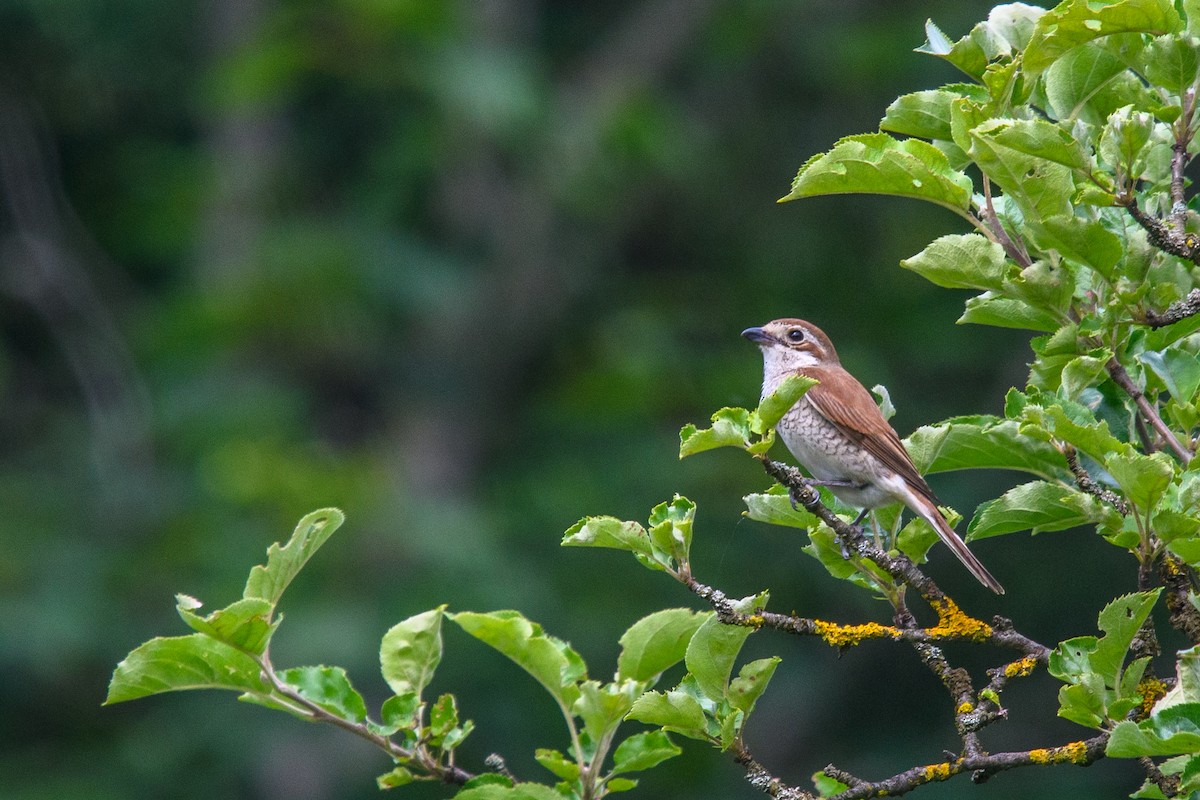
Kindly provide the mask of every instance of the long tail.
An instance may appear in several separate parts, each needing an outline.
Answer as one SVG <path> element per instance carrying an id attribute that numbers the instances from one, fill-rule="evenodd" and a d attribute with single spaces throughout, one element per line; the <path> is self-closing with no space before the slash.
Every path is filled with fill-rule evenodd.
<path id="1" fill-rule="evenodd" d="M 997 594 L 1004 594 L 1003 587 L 974 555 L 963 541 L 941 515 L 936 506 L 927 499 L 909 490 L 903 498 L 905 505 L 924 519 L 934 528 L 942 542 L 946 544 L 954 554 L 979 582 Z"/>

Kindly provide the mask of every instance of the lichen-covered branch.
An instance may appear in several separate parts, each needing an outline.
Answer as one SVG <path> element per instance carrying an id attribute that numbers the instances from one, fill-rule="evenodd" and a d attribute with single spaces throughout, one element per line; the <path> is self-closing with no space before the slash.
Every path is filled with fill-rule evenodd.
<path id="1" fill-rule="evenodd" d="M 1079 463 L 1075 447 L 1067 446 L 1062 449 L 1063 454 L 1080 490 L 1092 495 L 1114 507 L 1123 516 L 1128 516 L 1130 509 L 1128 503 L 1121 497 L 1113 491 L 1098 484 Z"/>
<path id="2" fill-rule="evenodd" d="M 1189 595 L 1196 577 L 1194 570 L 1174 555 L 1167 553 L 1161 559 L 1159 565 L 1159 574 L 1165 589 L 1165 600 L 1169 615 L 1170 624 L 1185 635 L 1192 644 L 1200 644 L 1200 611 L 1190 602 Z"/>
<path id="3" fill-rule="evenodd" d="M 1166 252 L 1196 263 L 1200 263 L 1200 237 L 1168 225 L 1161 220 L 1144 212 L 1137 204 L 1136 198 L 1132 195 L 1118 197 L 1118 203 L 1125 208 L 1130 215 L 1147 233 L 1147 238 L 1150 244 Z"/>
<path id="4" fill-rule="evenodd" d="M 1147 310 L 1144 315 L 1144 320 L 1147 326 L 1155 329 L 1168 326 L 1200 312 L 1200 289 L 1193 289 L 1186 297 L 1171 304 L 1161 313 L 1151 310 Z"/>

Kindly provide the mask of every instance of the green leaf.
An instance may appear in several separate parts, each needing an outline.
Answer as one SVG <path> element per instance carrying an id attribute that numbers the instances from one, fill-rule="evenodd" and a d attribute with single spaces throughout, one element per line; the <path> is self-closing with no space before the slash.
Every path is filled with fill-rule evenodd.
<path id="1" fill-rule="evenodd" d="M 926 474 L 963 469 L 1011 469 L 1031 473 L 1047 479 L 1064 478 L 1069 474 L 1064 457 L 1049 443 L 1033 439 L 1021 433 L 1017 422 L 985 415 L 952 418 L 936 425 L 920 427 L 903 442 L 921 474 Z"/>
<path id="2" fill-rule="evenodd" d="M 312 556 L 344 522 L 344 515 L 339 509 L 327 508 L 310 513 L 301 520 L 285 545 L 273 544 L 268 550 L 268 560 L 266 565 L 255 566 L 250 572 L 244 591 L 244 599 L 258 598 L 265 600 L 273 607 L 277 605 L 285 589 Z"/>
<path id="3" fill-rule="evenodd" d="M 403 786 L 414 781 L 415 777 L 410 770 L 403 766 L 397 766 L 392 770 L 384 774 L 377 777 L 376 781 L 379 789 L 384 790 Z"/>
<path id="4" fill-rule="evenodd" d="M 1173 33 L 1182 29 L 1183 23 L 1170 0 L 1120 0 L 1110 3 L 1099 3 L 1086 0 L 1065 0 L 1038 20 L 1023 58 L 1023 68 L 1028 74 L 1036 76 L 1060 57 L 1074 48 L 1100 37 L 1129 32 L 1160 34 Z"/>
<path id="5" fill-rule="evenodd" d="M 368 724 L 378 733 L 385 736 L 390 736 L 400 730 L 413 728 L 416 723 L 416 713 L 421 704 L 418 695 L 413 692 L 388 698 L 382 705 L 380 711 L 381 722 L 377 725 Z"/>
<path id="6" fill-rule="evenodd" d="M 1101 375 L 1105 375 L 1106 365 L 1113 357 L 1112 351 L 1105 349 L 1099 349 L 1088 354 L 1078 356 L 1070 360 L 1062 370 L 1061 377 L 1062 395 L 1069 400 L 1076 400 L 1087 389 L 1097 383 Z"/>
<path id="7" fill-rule="evenodd" d="M 591 680 L 581 683 L 579 696 L 571 710 L 584 721 L 585 728 L 592 741 L 599 742 L 610 736 L 630 709 L 638 694 L 639 687 L 636 681 L 628 680 L 621 683 L 610 683 L 602 686 L 598 681 Z"/>
<path id="8" fill-rule="evenodd" d="M 1043 219 L 1072 213 L 1071 198 L 1075 191 L 1071 168 L 1015 150 L 1001 143 L 999 136 L 1011 127 L 1013 120 L 990 119 L 967 132 L 967 152 L 976 164 L 989 178 L 1003 189 L 1005 196 L 1014 201 L 1026 219 Z"/>
<path id="9" fill-rule="evenodd" d="M 828 153 L 813 158 L 802 167 L 793 182 L 791 191 L 780 202 L 806 197 L 834 194 L 861 193 L 892 195 L 930 201 L 963 215 L 970 207 L 972 187 L 969 177 L 951 168 L 945 154 L 931 145 L 918 139 L 897 140 L 886 134 L 878 133 L 850 137 L 840 140 Z"/>
<path id="10" fill-rule="evenodd" d="M 1148 44 L 1144 53 L 1145 75 L 1152 85 L 1161 87 L 1174 94 L 1180 94 L 1195 85 L 1200 69 L 1200 39 L 1187 35 L 1165 35 L 1154 39 Z"/>
<path id="11" fill-rule="evenodd" d="M 811 387 L 816 385 L 818 381 L 803 375 L 793 375 L 784 379 L 770 395 L 763 399 L 756 411 L 751 414 L 749 421 L 751 432 L 762 434 L 774 427 L 778 422 L 800 399 Z"/>
<path id="12" fill-rule="evenodd" d="M 198 633 L 180 637 L 155 638 L 139 646 L 117 665 L 111 680 L 105 705 L 112 704 L 164 692 L 192 689 L 224 689 L 263 695 L 269 690 L 261 678 L 261 669 L 254 659 L 230 646 Z"/>
<path id="13" fill-rule="evenodd" d="M 610 774 L 615 775 L 650 769 L 667 760 L 681 754 L 682 750 L 670 740 L 669 736 L 664 731 L 650 731 L 632 735 L 620 743 L 615 750 L 613 768 Z"/>
<path id="14" fill-rule="evenodd" d="M 723 408 L 711 416 L 712 428 L 699 429 L 690 423 L 680 430 L 680 458 L 715 448 L 729 446 L 744 448 L 748 447 L 750 439 L 750 412 L 742 408 Z"/>
<path id="15" fill-rule="evenodd" d="M 1106 229 L 1099 221 L 1072 216 L 1065 216 L 1043 220 L 1037 234 L 1038 244 L 1058 251 L 1062 257 L 1091 267 L 1111 283 L 1117 277 L 1114 271 L 1124 252 L 1124 245 L 1120 238 Z"/>
<path id="16" fill-rule="evenodd" d="M 1106 747 L 1106 756 L 1132 758 L 1143 756 L 1165 756 L 1183 753 L 1200 753 L 1200 730 L 1179 732 L 1163 738 L 1155 733 L 1147 722 L 1137 723 L 1127 720 L 1119 722 L 1114 728 Z"/>
<path id="17" fill-rule="evenodd" d="M 1118 598 L 1107 604 L 1098 616 L 1098 627 L 1106 634 L 1099 641 L 1089 661 L 1091 666 L 1105 681 L 1107 686 L 1116 687 L 1125 657 L 1135 636 L 1149 614 L 1161 593 L 1160 588 L 1152 591 L 1129 594 Z"/>
<path id="18" fill-rule="evenodd" d="M 564 800 L 564 796 L 551 787 L 540 784 L 528 782 L 509 786 L 499 783 L 487 783 L 471 786 L 460 791 L 454 795 L 455 800 Z"/>
<path id="19" fill-rule="evenodd" d="M 742 710 L 748 718 L 757 700 L 765 690 L 781 659 L 777 657 L 769 657 L 746 663 L 739 672 L 739 676 L 730 682 L 728 694 L 730 704 L 735 708 Z"/>
<path id="20" fill-rule="evenodd" d="M 1005 328 L 1027 329 L 1052 333 L 1060 327 L 1061 323 L 1056 316 L 1037 308 L 1032 307 L 1024 302 L 988 291 L 966 301 L 966 311 L 957 321 L 959 325 L 966 323 L 988 325 Z"/>
<path id="21" fill-rule="evenodd" d="M 621 652 L 618 658 L 618 677 L 642 681 L 652 680 L 666 670 L 683 660 L 688 644 L 698 628 L 712 616 L 712 612 L 697 613 L 687 608 L 664 609 L 649 615 L 634 623 L 620 638 Z"/>
<path id="22" fill-rule="evenodd" d="M 743 499 L 747 507 L 746 516 L 754 520 L 771 524 L 806 529 L 819 525 L 819 518 L 802 508 L 794 508 L 787 493 L 785 489 L 782 493 L 763 493 L 747 495 Z"/>
<path id="23" fill-rule="evenodd" d="M 705 696 L 715 701 L 724 700 L 734 662 L 746 639 L 754 630 L 748 627 L 727 625 L 719 621 L 715 615 L 705 620 L 692 637 L 685 652 L 685 662 L 688 670 Z"/>
<path id="24" fill-rule="evenodd" d="M 585 666 L 580 656 L 563 641 L 544 633 L 541 626 L 528 620 L 517 611 L 508 610 L 487 613 L 463 612 L 446 615 L 469 634 L 492 647 L 511 659 L 532 676 L 565 707 L 569 708 L 580 693 L 575 683 L 585 676 Z"/>
<path id="25" fill-rule="evenodd" d="M 1071 120 L 1081 117 L 1095 124 L 1102 123 L 1111 109 L 1103 110 L 1101 114 L 1091 115 L 1085 114 L 1088 104 L 1104 86 L 1126 70 L 1125 62 L 1107 49 L 1094 44 L 1088 44 L 1072 49 L 1060 57 L 1046 70 L 1044 78 L 1045 91 L 1054 116 L 1061 120 Z"/>
<path id="26" fill-rule="evenodd" d="M 948 235 L 937 238 L 920 253 L 900 262 L 901 266 L 917 273 L 936 285 L 946 288 L 1000 289 L 1006 271 L 1006 262 L 1003 248 L 978 233 L 961 235 Z"/>
<path id="27" fill-rule="evenodd" d="M 692 531 L 696 506 L 688 499 L 676 494 L 672 501 L 659 504 L 651 510 L 649 520 L 649 536 L 656 553 L 680 563 L 687 561 L 689 554 L 692 537 Z"/>
<path id="28" fill-rule="evenodd" d="M 1107 120 L 1100 137 L 1098 152 L 1102 160 L 1114 170 L 1118 170 L 1133 180 L 1139 178 L 1145 170 L 1146 155 L 1154 134 L 1154 118 L 1147 112 L 1135 111 L 1130 104 L 1113 112 Z"/>
<path id="29" fill-rule="evenodd" d="M 663 567 L 653 560 L 653 549 L 648 533 L 641 524 L 631 521 L 623 521 L 607 516 L 587 517 L 579 521 L 565 532 L 561 544 L 567 546 L 602 547 L 630 551 L 644 559 L 643 563 L 652 568 L 661 570 Z"/>
<path id="30" fill-rule="evenodd" d="M 1057 267 L 1047 261 L 1038 261 L 1025 268 L 1015 275 L 1011 275 L 1004 281 L 1004 290 L 1033 307 L 1042 309 L 1054 315 L 1062 323 L 1067 322 L 1067 310 L 1070 305 L 1074 290 L 1075 284 L 1072 274 L 1061 261 Z"/>
<path id="31" fill-rule="evenodd" d="M 1091 159 L 1083 147 L 1068 130 L 1044 119 L 1024 119 L 1001 120 L 986 129 L 986 135 L 997 144 L 1024 154 L 1056 163 L 1080 171 L 1089 170 Z M 985 135 L 982 130 L 979 135 Z"/>
<path id="32" fill-rule="evenodd" d="M 1174 476 L 1174 468 L 1169 456 L 1161 452 L 1148 456 L 1131 451 L 1124 453 L 1114 453 L 1105 460 L 1105 467 L 1117 482 L 1128 499 L 1142 509 L 1149 510 L 1153 509 L 1166 490 Z"/>
<path id="33" fill-rule="evenodd" d="M 696 698 L 683 691 L 675 690 L 666 692 L 647 692 L 636 700 L 626 718 L 675 731 L 690 738 L 708 741 L 707 724 L 705 714 Z"/>
<path id="34" fill-rule="evenodd" d="M 271 620 L 272 606 L 268 601 L 256 598 L 243 599 L 203 617 L 192 612 L 201 606 L 199 601 L 186 595 L 177 595 L 177 610 L 184 622 L 194 630 L 253 655 L 261 655 L 279 623 Z"/>
<path id="35" fill-rule="evenodd" d="M 951 136 L 950 123 L 950 107 L 952 100 L 957 99 L 960 95 L 942 89 L 922 91 L 901 96 L 889 105 L 879 126 L 883 130 L 908 136 L 913 136 L 929 139 L 949 140 Z"/>
<path id="36" fill-rule="evenodd" d="M 580 767 L 575 761 L 569 759 L 559 751 L 545 748 L 540 748 L 535 751 L 535 760 L 541 765 L 555 775 L 563 780 L 570 782 L 576 781 L 580 775 Z"/>
<path id="37" fill-rule="evenodd" d="M 333 715 L 355 723 L 363 723 L 366 718 L 366 708 L 362 697 L 352 686 L 344 669 L 340 667 L 313 666 L 292 668 L 278 672 L 280 678 L 307 699 L 320 706 Z"/>
<path id="38" fill-rule="evenodd" d="M 443 651 L 441 629 L 445 606 L 437 608 L 408 618 L 389 629 L 381 641 L 380 658 L 382 673 L 385 680 L 396 695 L 414 694 L 418 696 L 429 684 L 441 660 Z"/>
<path id="39" fill-rule="evenodd" d="M 1171 396 L 1181 402 L 1191 402 L 1200 388 L 1200 357 L 1179 347 L 1171 347 L 1159 352 L 1146 351 L 1139 354 L 1137 358 L 1157 376 Z"/>
<path id="40" fill-rule="evenodd" d="M 1096 499 L 1077 490 L 1045 481 L 1033 481 L 1013 488 L 997 499 L 980 505 L 968 526 L 966 539 L 971 541 L 1028 529 L 1032 534 L 1066 529 L 1089 523 L 1099 522 L 1106 518 L 1107 512 Z"/>

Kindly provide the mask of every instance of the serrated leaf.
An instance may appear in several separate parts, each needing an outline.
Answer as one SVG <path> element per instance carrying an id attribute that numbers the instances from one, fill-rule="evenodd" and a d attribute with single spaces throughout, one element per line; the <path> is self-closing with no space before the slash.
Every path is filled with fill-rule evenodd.
<path id="1" fill-rule="evenodd" d="M 965 301 L 966 310 L 957 321 L 958 325 L 966 323 L 988 325 L 998 327 L 1024 329 L 1047 332 L 1053 332 L 1061 326 L 1061 322 L 1053 315 L 1019 300 L 997 294 L 991 290 Z"/>
<path id="2" fill-rule="evenodd" d="M 662 610 L 649 615 L 634 623 L 620 638 L 621 652 L 618 658 L 618 677 L 641 681 L 651 680 L 666 670 L 683 660 L 687 646 L 697 629 L 711 616 L 712 612 L 697 612 L 684 608 Z"/>
<path id="3" fill-rule="evenodd" d="M 403 766 L 397 766 L 392 770 L 382 775 L 378 776 L 376 780 L 378 788 L 381 790 L 396 788 L 406 785 L 414 781 L 415 777 L 411 771 Z"/>
<path id="4" fill-rule="evenodd" d="M 688 693 L 678 690 L 664 692 L 647 692 L 636 700 L 627 715 L 629 719 L 675 731 L 690 738 L 708 741 L 706 717 L 698 701 Z"/>
<path id="5" fill-rule="evenodd" d="M 800 399 L 811 387 L 816 385 L 819 381 L 802 375 L 793 375 L 784 379 L 769 396 L 763 399 L 757 410 L 749 416 L 751 432 L 762 434 L 774 427 L 778 422 Z"/>
<path id="6" fill-rule="evenodd" d="M 1177 347 L 1170 347 L 1162 351 L 1146 351 L 1139 354 L 1137 358 L 1157 376 L 1171 396 L 1181 402 L 1191 402 L 1200 388 L 1200 356 Z"/>
<path id="7" fill-rule="evenodd" d="M 688 559 L 692 537 L 692 532 L 696 506 L 688 499 L 676 494 L 672 501 L 661 503 L 650 511 L 648 535 L 657 554 L 681 564 Z"/>
<path id="8" fill-rule="evenodd" d="M 242 692 L 265 694 L 268 690 L 261 677 L 261 669 L 254 659 L 230 646 L 197 632 L 188 636 L 155 638 L 136 648 L 117 665 L 110 683 L 105 705 L 117 703 L 164 692 L 192 689 L 224 689 Z"/>
<path id="9" fill-rule="evenodd" d="M 1032 534 L 1066 529 L 1089 523 L 1100 522 L 1108 515 L 1096 499 L 1077 490 L 1045 481 L 1033 481 L 1013 488 L 997 499 L 980 505 L 968 526 L 966 540 L 971 541 L 1029 529 Z"/>
<path id="10" fill-rule="evenodd" d="M 692 637 L 685 651 L 685 662 L 688 671 L 695 679 L 698 686 L 705 696 L 715 701 L 724 700 L 734 662 L 746 639 L 754 631 L 749 627 L 726 625 L 713 616 L 703 622 Z"/>
<path id="11" fill-rule="evenodd" d="M 592 741 L 602 741 L 612 733 L 631 707 L 638 694 L 638 683 L 630 679 L 620 683 L 610 683 L 602 686 L 598 681 L 590 680 L 580 684 L 579 696 L 572 707 L 572 711 L 584 721 L 585 729 Z"/>
<path id="12" fill-rule="evenodd" d="M 711 416 L 711 428 L 699 429 L 690 423 L 680 430 L 680 458 L 720 447 L 730 446 L 744 448 L 748 446 L 750 438 L 750 412 L 742 408 L 723 408 Z"/>
<path id="13" fill-rule="evenodd" d="M 1097 383 L 1100 376 L 1106 374 L 1106 365 L 1112 358 L 1112 350 L 1100 349 L 1085 355 L 1081 355 L 1071 359 L 1062 369 L 1061 378 L 1061 387 L 1063 396 L 1069 400 L 1077 400 L 1083 392 Z"/>
<path id="14" fill-rule="evenodd" d="M 1136 505 L 1145 510 L 1152 510 L 1169 485 L 1174 475 L 1174 468 L 1169 456 L 1161 452 L 1148 456 L 1135 452 L 1113 453 L 1105 460 L 1105 467 L 1117 482 L 1128 499 Z"/>
<path id="15" fill-rule="evenodd" d="M 913 136 L 929 139 L 949 140 L 951 136 L 950 123 L 950 105 L 952 100 L 957 99 L 960 95 L 941 89 L 923 91 L 902 95 L 889 105 L 879 126 L 883 130 L 908 136 Z"/>
<path id="16" fill-rule="evenodd" d="M 1106 634 L 1099 641 L 1090 659 L 1091 666 L 1104 680 L 1107 686 L 1116 688 L 1123 663 L 1132 641 L 1159 597 L 1161 590 L 1131 594 L 1120 597 L 1107 604 L 1099 614 L 1098 627 Z"/>
<path id="17" fill-rule="evenodd" d="M 986 129 L 986 135 L 997 144 L 1024 154 L 1056 163 L 1077 170 L 1087 170 L 1090 165 L 1090 159 L 1083 147 L 1068 130 L 1045 120 L 1035 118 L 1003 120 Z M 984 131 L 980 131 L 980 135 L 985 135 Z"/>
<path id="18" fill-rule="evenodd" d="M 746 516 L 754 520 L 770 524 L 806 529 L 813 527 L 821 522 L 816 516 L 801 508 L 794 508 L 788 495 L 761 493 L 748 495 L 743 498 L 747 507 Z"/>
<path id="19" fill-rule="evenodd" d="M 310 513 L 301 519 L 287 543 L 281 546 L 277 543 L 268 548 L 268 560 L 266 565 L 255 566 L 250 572 L 243 595 L 245 599 L 257 598 L 266 600 L 272 607 L 276 606 L 285 589 L 312 556 L 344 522 L 344 515 L 337 508 L 327 508 Z"/>
<path id="20" fill-rule="evenodd" d="M 381 641 L 380 656 L 381 668 L 384 679 L 396 695 L 414 694 L 419 696 L 431 681 L 434 673 L 440 662 L 443 651 L 441 629 L 445 606 L 437 608 L 408 618 L 389 629 Z"/>
<path id="21" fill-rule="evenodd" d="M 1106 229 L 1099 221 L 1087 220 L 1072 215 L 1042 220 L 1037 237 L 1041 245 L 1057 250 L 1062 257 L 1091 267 L 1111 282 L 1117 277 L 1114 271 L 1117 264 L 1124 254 L 1124 246 L 1120 238 Z"/>
<path id="22" fill-rule="evenodd" d="M 757 700 L 765 690 L 781 659 L 775 656 L 748 662 L 740 669 L 738 677 L 730 681 L 728 693 L 729 702 L 734 707 L 744 712 L 747 718 L 752 711 Z"/>
<path id="23" fill-rule="evenodd" d="M 1015 202 L 1025 219 L 1043 219 L 1072 213 L 1071 198 L 1075 191 L 1071 168 L 1015 150 L 1000 143 L 998 136 L 1013 124 L 1013 120 L 990 119 L 968 131 L 966 151 L 978 167 L 996 184 L 1002 188 L 1006 197 Z"/>
<path id="24" fill-rule="evenodd" d="M 1125 720 L 1118 723 L 1113 729 L 1106 747 L 1106 756 L 1132 758 L 1143 756 L 1164 756 L 1200 752 L 1200 732 L 1182 732 L 1163 738 L 1154 734 L 1147 722 L 1137 723 Z"/>
<path id="25" fill-rule="evenodd" d="M 535 759 L 538 763 L 556 776 L 565 781 L 572 782 L 578 779 L 581 773 L 579 765 L 574 761 L 569 759 L 559 751 L 545 748 L 540 748 L 535 751 Z"/>
<path id="26" fill-rule="evenodd" d="M 1087 0 L 1065 0 L 1038 20 L 1023 58 L 1023 70 L 1034 76 L 1043 71 L 1061 56 L 1074 48 L 1100 37 L 1129 32 L 1159 34 L 1173 33 L 1182 29 L 1183 23 L 1170 0 L 1122 0 L 1110 3 L 1098 3 Z"/>
<path id="27" fill-rule="evenodd" d="M 564 534 L 561 544 L 567 546 L 602 547 L 630 551 L 645 558 L 647 566 L 659 569 L 663 567 L 652 560 L 653 550 L 648 533 L 640 523 L 629 521 L 623 521 L 607 516 L 584 518 L 567 530 Z"/>
<path id="28" fill-rule="evenodd" d="M 1044 76 L 1045 91 L 1055 117 L 1060 120 L 1082 118 L 1094 124 L 1102 123 L 1111 109 L 1106 109 L 1094 114 L 1085 113 L 1089 103 L 1104 86 L 1126 70 L 1126 64 L 1118 57 L 1105 48 L 1092 44 L 1077 47 L 1065 53 L 1050 65 Z"/>
<path id="29" fill-rule="evenodd" d="M 312 666 L 286 669 L 278 672 L 279 678 L 308 700 L 320 706 L 333 715 L 355 723 L 363 723 L 366 718 L 366 708 L 363 698 L 352 686 L 344 669 L 340 667 Z"/>
<path id="30" fill-rule="evenodd" d="M 183 595 L 177 595 L 177 610 L 184 622 L 194 630 L 253 655 L 261 655 L 279 623 L 271 620 L 272 606 L 268 601 L 257 598 L 243 599 L 203 617 L 194 613 L 195 609 L 200 607 L 200 603 L 193 598 Z"/>
<path id="31" fill-rule="evenodd" d="M 972 185 L 968 176 L 951 168 L 945 154 L 931 145 L 919 139 L 897 140 L 886 134 L 880 133 L 848 137 L 839 141 L 829 152 L 810 160 L 801 168 L 793 182 L 791 190 L 780 202 L 814 196 L 849 193 L 865 193 L 901 196 L 930 201 L 961 214 L 970 208 Z"/>
<path id="32" fill-rule="evenodd" d="M 1200 67 L 1200 40 L 1191 35 L 1162 35 L 1150 41 L 1144 52 L 1145 76 L 1152 84 L 1161 87 L 1174 94 L 1180 94 L 1196 84 L 1198 71 Z"/>
<path id="33" fill-rule="evenodd" d="M 920 253 L 900 262 L 901 266 L 917 273 L 936 285 L 946 288 L 966 288 L 998 290 L 1001 286 L 1006 270 L 1005 252 L 1001 246 L 976 233 L 961 235 L 948 235 L 937 238 Z"/>
<path id="34" fill-rule="evenodd" d="M 1017 422 L 986 415 L 970 417 L 957 417 L 938 424 L 919 428 L 903 442 L 918 470 L 923 474 L 965 469 L 1011 469 L 1031 473 L 1047 479 L 1063 478 L 1069 475 L 1064 457 L 1051 444 L 1032 439 L 1022 434 Z"/>
<path id="35" fill-rule="evenodd" d="M 669 736 L 664 731 L 650 731 L 632 735 L 620 743 L 614 752 L 614 764 L 610 774 L 615 775 L 650 769 L 667 760 L 681 754 L 682 750 L 670 740 Z"/>
<path id="36" fill-rule="evenodd" d="M 580 694 L 576 682 L 585 676 L 585 667 L 579 655 L 564 642 L 545 633 L 540 625 L 527 619 L 517 611 L 508 610 L 487 613 L 461 612 L 445 615 L 466 632 L 505 655 L 533 677 L 564 706 L 569 708 Z"/>

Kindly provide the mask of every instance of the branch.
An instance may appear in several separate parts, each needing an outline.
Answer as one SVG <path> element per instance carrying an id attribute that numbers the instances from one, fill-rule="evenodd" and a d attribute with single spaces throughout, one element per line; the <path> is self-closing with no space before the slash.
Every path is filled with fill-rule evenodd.
<path id="1" fill-rule="evenodd" d="M 688 589 L 709 603 L 722 623 L 757 629 L 768 628 L 795 635 L 820 637 L 828 646 L 844 649 L 855 646 L 866 640 L 884 639 L 914 643 L 931 643 L 951 640 L 985 642 L 1023 652 L 1037 663 L 1046 663 L 1050 649 L 1012 630 L 1010 622 L 1006 628 L 988 624 L 965 615 L 950 601 L 945 604 L 937 625 L 927 628 L 890 626 L 872 622 L 852 625 L 771 612 L 745 614 L 735 611 L 733 603 L 724 592 L 699 581 L 691 574 L 679 578 Z"/>
<path id="2" fill-rule="evenodd" d="M 855 800 L 904 794 L 924 784 L 944 781 L 963 773 L 971 773 L 973 782 L 980 783 L 997 773 L 1020 767 L 1068 763 L 1086 766 L 1103 757 L 1109 734 L 1105 732 L 1092 738 L 1056 747 L 971 756 L 912 768 L 880 781 L 864 781 L 832 765 L 825 767 L 823 774 L 847 785 L 847 789 L 833 796 L 830 800 Z M 747 769 L 747 781 L 769 796 L 786 800 L 814 800 L 811 792 L 788 786 L 772 775 L 755 760 L 742 742 L 736 742 L 732 749 L 736 761 Z"/>
<path id="3" fill-rule="evenodd" d="M 1146 398 L 1144 394 L 1136 385 L 1120 362 L 1114 357 L 1107 363 L 1106 368 L 1112 380 L 1132 398 L 1146 421 L 1161 435 L 1166 443 L 1185 465 L 1189 463 L 1193 454 L 1181 444 Z"/>
<path id="4" fill-rule="evenodd" d="M 1125 208 L 1130 215 L 1146 230 L 1148 242 L 1163 251 L 1200 264 L 1200 237 L 1169 226 L 1159 219 L 1147 214 L 1139 208 L 1135 197 L 1130 194 L 1123 194 L 1117 197 L 1117 203 Z"/>
<path id="5" fill-rule="evenodd" d="M 1196 578 L 1195 572 L 1185 563 L 1174 555 L 1167 553 L 1160 561 L 1159 574 L 1166 591 L 1165 599 L 1169 615 L 1170 624 L 1185 635 L 1194 644 L 1200 643 L 1200 611 L 1191 602 L 1189 597 Z"/>
<path id="6" fill-rule="evenodd" d="M 1193 289 L 1186 297 L 1169 305 L 1166 310 L 1160 313 L 1152 310 L 1147 310 L 1144 315 L 1144 321 L 1150 328 L 1155 329 L 1167 326 L 1200 312 L 1200 289 Z"/>
<path id="7" fill-rule="evenodd" d="M 1068 444 L 1062 451 L 1070 470 L 1075 477 L 1077 486 L 1086 493 L 1090 494 L 1111 505 L 1123 516 L 1128 516 L 1130 509 L 1128 503 L 1121 497 L 1111 490 L 1098 484 L 1083 467 L 1079 464 L 1076 449 Z"/>

